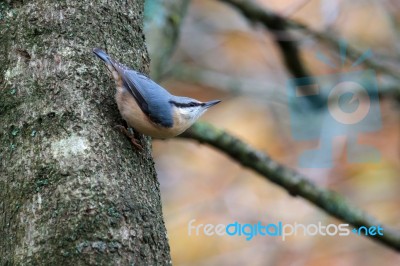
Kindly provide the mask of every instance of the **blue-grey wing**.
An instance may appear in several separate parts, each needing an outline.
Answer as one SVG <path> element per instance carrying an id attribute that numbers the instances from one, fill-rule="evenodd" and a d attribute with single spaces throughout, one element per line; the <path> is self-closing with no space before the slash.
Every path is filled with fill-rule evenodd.
<path id="1" fill-rule="evenodd" d="M 170 95 L 166 90 L 146 76 L 140 73 L 130 69 L 124 68 L 117 71 L 121 74 L 123 81 L 124 85 L 129 91 L 135 99 L 143 112 L 155 123 L 165 127 L 173 127 L 173 119 L 172 115 L 171 104 L 169 103 Z M 125 66 L 119 65 L 123 67 Z"/>

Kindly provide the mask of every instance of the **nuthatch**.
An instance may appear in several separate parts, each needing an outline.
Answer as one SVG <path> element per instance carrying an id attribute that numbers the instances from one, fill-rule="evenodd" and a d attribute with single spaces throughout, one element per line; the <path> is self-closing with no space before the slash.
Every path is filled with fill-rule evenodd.
<path id="1" fill-rule="evenodd" d="M 216 100 L 207 102 L 202 102 L 190 98 L 171 95 L 169 92 L 146 76 L 125 66 L 114 60 L 101 49 L 96 48 L 92 50 L 99 58 L 105 62 L 116 83 L 116 100 L 120 113 L 129 126 L 146 135 L 156 138 L 169 138 L 179 135 L 192 125 L 208 108 L 220 102 L 220 100 Z"/>

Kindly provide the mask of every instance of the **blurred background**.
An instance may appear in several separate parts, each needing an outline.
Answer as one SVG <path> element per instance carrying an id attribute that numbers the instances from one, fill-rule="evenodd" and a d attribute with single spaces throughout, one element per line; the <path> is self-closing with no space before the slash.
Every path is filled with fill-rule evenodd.
<path id="1" fill-rule="evenodd" d="M 182 20 L 177 17 L 173 23 L 179 27 L 180 34 L 171 56 L 162 68 L 161 84 L 174 94 L 192 97 L 204 101 L 220 98 L 223 102 L 210 109 L 201 119 L 227 131 L 269 155 L 275 160 L 305 175 L 319 186 L 335 190 L 385 224 L 400 230 L 400 102 L 395 93 L 382 94 L 373 104 L 378 107 L 380 127 L 372 132 L 359 132 L 357 141 L 374 147 L 380 152 L 380 159 L 372 163 L 351 163 L 346 152 L 346 134 L 333 138 L 333 165 L 327 168 L 301 167 L 299 157 L 304 151 L 318 147 L 320 139 L 296 140 L 291 121 L 291 107 L 288 98 L 288 82 L 292 77 L 283 60 L 276 41 L 292 38 L 297 41 L 301 62 L 312 76 L 340 75 L 354 71 L 370 69 L 377 71 L 377 85 L 380 91 L 399 90 L 396 81 L 388 74 L 362 64 L 352 67 L 352 59 L 341 65 L 339 46 L 335 49 L 308 35 L 294 30 L 290 36 L 270 31 L 260 24 L 252 23 L 230 5 L 216 0 L 189 0 Z M 226 224 L 236 221 L 243 223 L 296 223 L 310 224 L 319 222 L 323 224 L 342 223 L 299 197 L 292 197 L 283 189 L 241 166 L 214 148 L 186 139 L 176 138 L 168 141 L 154 140 L 153 151 L 161 189 L 163 209 L 174 265 L 400 265 L 400 256 L 391 249 L 362 236 L 290 236 L 285 242 L 279 238 L 258 236 L 247 242 L 244 237 L 188 235 L 188 222 L 196 218 L 195 224 Z M 302 23 L 311 29 L 344 40 L 361 53 L 370 49 L 374 52 L 371 60 L 388 66 L 400 76 L 400 3 L 396 0 L 359 0 L 355 1 L 325 0 L 257 0 L 252 2 L 287 19 Z M 174 1 L 146 0 L 146 35 L 150 56 L 154 61 L 159 42 L 168 42 L 153 35 L 161 24 L 157 5 Z M 321 59 L 321 54 L 338 67 L 332 67 Z"/>

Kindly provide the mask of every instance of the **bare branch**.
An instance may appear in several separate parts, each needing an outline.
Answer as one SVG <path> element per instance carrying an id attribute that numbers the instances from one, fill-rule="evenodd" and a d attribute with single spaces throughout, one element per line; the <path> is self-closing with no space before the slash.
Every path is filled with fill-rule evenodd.
<path id="1" fill-rule="evenodd" d="M 274 161 L 267 155 L 222 130 L 205 123 L 197 123 L 184 133 L 181 137 L 185 138 L 194 139 L 202 143 L 206 143 L 228 155 L 234 160 L 242 165 L 255 171 L 263 177 L 287 190 L 292 196 L 299 196 L 307 200 L 333 216 L 346 222 L 356 227 L 365 226 L 367 227 L 381 225 L 384 229 L 384 235 L 367 236 L 369 238 L 380 242 L 395 250 L 400 251 L 400 232 L 383 225 L 373 217 L 347 201 L 344 197 L 337 193 L 324 188 L 319 187 L 302 175 Z"/>
<path id="2" fill-rule="evenodd" d="M 329 46 L 335 51 L 339 51 L 338 47 L 341 45 L 341 40 L 336 36 L 313 30 L 305 25 L 286 18 L 250 1 L 234 0 L 218 0 L 227 3 L 239 10 L 249 21 L 261 23 L 271 30 L 278 30 L 287 31 L 291 29 L 295 29 L 307 34 L 322 43 Z M 291 72 L 301 74 L 301 72 L 297 72 L 296 63 L 291 61 L 298 60 L 297 64 L 301 64 L 299 59 L 297 48 L 290 47 L 295 45 L 294 41 L 284 46 L 279 43 L 282 53 L 285 58 L 286 65 Z M 363 64 L 368 67 L 378 72 L 386 74 L 394 78 L 398 83 L 400 80 L 400 73 L 384 64 L 370 58 L 365 58 Z M 347 49 L 347 58 L 355 61 L 363 55 L 359 51 L 347 43 L 346 51 Z M 399 95 L 400 93 L 400 88 L 396 86 L 392 88 L 396 91 L 392 94 Z"/>
<path id="3" fill-rule="evenodd" d="M 303 64 L 297 44 L 292 37 L 287 24 L 285 18 L 270 12 L 266 11 L 254 4 L 248 1 L 220 0 L 220 1 L 229 3 L 238 9 L 249 21 L 261 23 L 270 30 L 271 34 L 275 34 L 275 41 L 280 49 L 286 67 L 294 78 L 311 77 L 311 75 Z M 316 97 L 310 98 L 310 102 L 313 107 L 319 108 L 323 106 L 326 101 L 319 94 Z M 301 91 L 304 87 L 300 86 L 299 88 Z M 281 38 L 278 36 L 285 36 L 285 38 Z"/>

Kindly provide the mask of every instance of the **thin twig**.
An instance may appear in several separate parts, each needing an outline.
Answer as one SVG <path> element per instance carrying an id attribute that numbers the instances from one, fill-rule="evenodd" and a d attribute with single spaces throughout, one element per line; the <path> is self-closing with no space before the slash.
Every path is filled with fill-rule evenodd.
<path id="1" fill-rule="evenodd" d="M 293 29 L 298 30 L 329 46 L 334 51 L 340 52 L 338 48 L 342 45 L 343 41 L 336 36 L 313 30 L 301 23 L 291 20 L 273 12 L 251 1 L 235 0 L 218 0 L 227 3 L 239 10 L 249 21 L 261 23 L 271 30 L 283 29 L 285 31 Z M 394 78 L 398 81 L 400 81 L 400 73 L 397 71 L 371 58 L 365 58 L 363 62 L 364 65 L 380 73 L 386 74 Z M 299 57 L 293 57 L 293 47 L 288 50 L 284 50 L 285 47 L 281 47 L 283 56 L 288 57 L 285 61 L 289 70 L 293 73 L 292 67 L 294 70 L 297 69 L 287 63 L 297 59 Z M 347 54 L 347 58 L 355 61 L 363 55 L 359 51 L 349 44 L 348 43 L 346 48 Z M 396 95 L 400 94 L 400 87 L 395 87 L 393 88 L 398 91 L 393 93 Z M 290 45 L 296 45 L 292 41 Z M 301 60 L 297 62 L 300 64 Z"/>
<path id="2" fill-rule="evenodd" d="M 295 38 L 292 38 L 284 18 L 273 13 L 268 12 L 262 9 L 248 1 L 219 0 L 220 1 L 229 3 L 237 8 L 249 21 L 261 23 L 270 30 L 271 34 L 275 35 L 274 41 L 275 41 L 279 48 L 286 67 L 294 78 L 312 77 L 303 63 Z M 310 97 L 310 102 L 313 107 L 317 108 L 324 107 L 326 100 L 320 95 L 316 95 L 316 97 Z M 299 86 L 299 91 L 307 88 L 304 86 Z M 285 35 L 283 39 L 278 36 Z M 296 82 L 295 78 L 292 82 Z"/>

